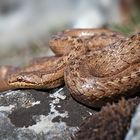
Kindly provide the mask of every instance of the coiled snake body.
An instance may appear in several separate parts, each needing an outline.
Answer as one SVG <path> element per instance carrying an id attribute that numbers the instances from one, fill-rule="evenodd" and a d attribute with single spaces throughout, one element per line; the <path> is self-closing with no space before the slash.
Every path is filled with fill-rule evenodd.
<path id="1" fill-rule="evenodd" d="M 123 96 L 130 96 L 134 94 L 140 90 L 140 33 L 127 38 L 122 35 L 112 31 L 104 29 L 72 29 L 70 30 L 66 30 L 55 35 L 49 42 L 51 49 L 55 52 L 56 56 L 48 57 L 41 58 L 37 60 L 32 62 L 29 66 L 22 68 L 15 68 L 15 70 L 6 66 L 2 66 L 6 73 L 4 77 L 1 76 L 1 90 L 24 88 L 47 89 L 57 87 L 65 83 L 68 89 L 73 97 L 80 102 L 93 107 L 99 107 L 103 105 L 109 101 L 113 101 Z M 0 72 L 2 76 L 3 70 L 1 70 Z"/>

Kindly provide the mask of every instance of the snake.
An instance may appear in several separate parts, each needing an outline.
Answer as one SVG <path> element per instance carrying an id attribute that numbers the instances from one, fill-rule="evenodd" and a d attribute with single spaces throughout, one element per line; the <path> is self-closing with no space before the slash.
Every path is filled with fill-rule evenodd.
<path id="1" fill-rule="evenodd" d="M 10 89 L 26 88 L 41 89 L 50 89 L 58 87 L 65 84 L 68 90 L 74 99 L 85 105 L 96 108 L 100 107 L 104 105 L 108 102 L 112 102 L 117 100 L 122 97 L 128 97 L 135 94 L 140 91 L 140 33 L 135 34 L 127 37 L 117 32 L 107 29 L 102 29 L 68 29 L 61 32 L 53 36 L 48 43 L 50 47 L 55 54 L 55 56 L 48 57 L 38 58 L 30 62 L 27 66 L 20 68 L 19 67 L 15 68 L 11 66 L 0 66 L 0 91 L 4 91 Z"/>

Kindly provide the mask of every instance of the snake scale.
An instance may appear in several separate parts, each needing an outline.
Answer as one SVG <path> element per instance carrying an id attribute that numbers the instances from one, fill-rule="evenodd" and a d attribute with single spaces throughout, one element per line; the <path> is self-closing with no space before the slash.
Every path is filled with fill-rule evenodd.
<path id="1" fill-rule="evenodd" d="M 121 34 L 112 31 L 107 29 L 69 29 L 58 33 L 58 34 L 53 36 L 49 42 L 49 45 L 54 53 L 56 54 L 55 56 L 40 58 L 33 61 L 27 66 L 22 68 L 15 68 L 11 66 L 0 66 L 0 90 L 2 91 L 10 89 L 26 88 L 43 89 L 48 89 L 57 87 L 65 83 L 72 96 L 77 100 L 82 103 L 89 106 L 96 107 L 100 107 L 108 102 L 114 101 L 122 97 L 130 96 L 140 91 L 140 33 L 138 33 L 129 37 L 126 37 Z"/>

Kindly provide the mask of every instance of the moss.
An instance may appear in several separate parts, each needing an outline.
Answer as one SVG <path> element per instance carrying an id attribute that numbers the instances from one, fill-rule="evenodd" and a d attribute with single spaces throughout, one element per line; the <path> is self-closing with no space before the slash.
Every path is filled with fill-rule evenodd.
<path id="1" fill-rule="evenodd" d="M 133 99 L 128 99 L 130 100 L 121 99 L 116 105 L 115 103 L 111 105 L 112 104 L 109 104 L 102 108 L 101 111 L 94 115 L 86 119 L 82 125 L 80 126 L 80 130 L 75 134 L 73 139 L 78 140 L 118 140 L 123 140 L 130 126 L 131 119 L 135 111 L 136 107 L 140 102 L 140 98 L 135 98 Z"/>

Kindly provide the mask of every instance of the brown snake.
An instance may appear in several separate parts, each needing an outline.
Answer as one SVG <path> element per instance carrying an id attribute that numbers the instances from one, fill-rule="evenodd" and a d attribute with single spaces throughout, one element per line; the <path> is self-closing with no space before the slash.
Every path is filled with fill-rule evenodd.
<path id="1" fill-rule="evenodd" d="M 45 89 L 54 88 L 59 86 L 65 83 L 68 89 L 73 97 L 80 102 L 93 107 L 99 107 L 103 105 L 109 101 L 113 101 L 123 96 L 130 96 L 134 94 L 140 90 L 140 33 L 127 38 L 122 35 L 112 31 L 104 29 L 70 29 L 59 33 L 53 37 L 49 42 L 51 49 L 55 52 L 56 56 L 48 57 L 41 58 L 32 62 L 29 66 L 22 68 L 12 68 L 8 66 L 3 66 L 3 71 L 0 67 L 1 82 L 0 89 L 2 91 L 9 89 L 26 88 Z M 5 76 L 1 77 L 4 70 L 6 72 Z"/>

